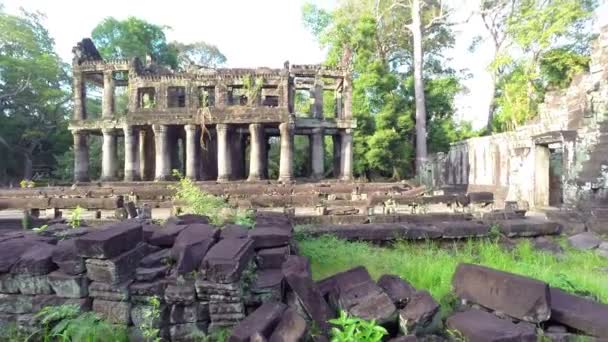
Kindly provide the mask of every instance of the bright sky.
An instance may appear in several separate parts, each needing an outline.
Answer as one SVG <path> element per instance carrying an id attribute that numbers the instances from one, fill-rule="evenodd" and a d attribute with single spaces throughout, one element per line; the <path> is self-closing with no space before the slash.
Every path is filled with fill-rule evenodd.
<path id="1" fill-rule="evenodd" d="M 56 48 L 61 57 L 70 62 L 72 46 L 84 37 L 89 37 L 93 27 L 105 17 L 112 16 L 121 19 L 134 15 L 153 23 L 170 26 L 169 39 L 187 43 L 201 40 L 216 45 L 226 55 L 229 67 L 282 67 L 284 60 L 296 64 L 321 63 L 325 55 L 312 36 L 304 27 L 301 20 L 301 7 L 306 0 L 175 0 L 168 2 L 149 0 L 104 0 L 98 1 L 68 0 L 0 0 L 9 13 L 18 13 L 20 6 L 30 11 L 39 10 L 47 15 L 46 25 L 56 42 Z M 458 70 L 467 69 L 473 76 L 464 83 L 471 92 L 456 99 L 459 117 L 473 122 L 475 127 L 485 126 L 489 75 L 484 71 L 491 57 L 489 51 L 482 46 L 472 55 L 467 49 L 473 37 L 485 29 L 478 18 L 456 28 L 457 47 L 448 53 L 452 58 L 452 67 Z M 479 0 L 452 0 L 463 14 L 470 8 L 475 8 Z M 598 10 L 598 26 L 608 25 L 608 2 Z M 331 9 L 336 0 L 313 0 L 320 6 Z"/>

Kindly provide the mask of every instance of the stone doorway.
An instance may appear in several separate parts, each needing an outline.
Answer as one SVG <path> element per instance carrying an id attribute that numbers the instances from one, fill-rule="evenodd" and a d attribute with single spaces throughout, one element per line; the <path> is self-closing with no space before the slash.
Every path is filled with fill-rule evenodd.
<path id="1" fill-rule="evenodd" d="M 544 145 L 535 145 L 534 178 L 534 201 L 535 207 L 549 207 L 547 206 L 560 207 L 563 203 L 563 186 L 562 182 L 563 166 L 563 148 L 561 143 L 553 143 Z"/>

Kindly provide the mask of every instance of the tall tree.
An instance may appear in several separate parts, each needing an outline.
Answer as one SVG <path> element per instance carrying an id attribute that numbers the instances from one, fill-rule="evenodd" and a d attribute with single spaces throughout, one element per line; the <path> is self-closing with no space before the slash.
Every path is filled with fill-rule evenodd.
<path id="1" fill-rule="evenodd" d="M 169 43 L 177 51 L 177 57 L 178 69 L 186 71 L 193 71 L 199 68 L 214 68 L 220 66 L 226 62 L 226 58 L 216 46 L 201 41 L 196 43 L 187 44 L 176 42 Z"/>
<path id="2" fill-rule="evenodd" d="M 70 138 L 65 120 L 69 98 L 69 86 L 67 68 L 54 51 L 54 42 L 42 22 L 44 18 L 41 14 L 22 11 L 21 15 L 11 15 L 0 10 L 0 148 L 3 159 L 0 165 L 0 173 L 13 178 L 31 179 L 34 162 L 50 166 L 54 164 L 53 155 L 68 149 Z"/>

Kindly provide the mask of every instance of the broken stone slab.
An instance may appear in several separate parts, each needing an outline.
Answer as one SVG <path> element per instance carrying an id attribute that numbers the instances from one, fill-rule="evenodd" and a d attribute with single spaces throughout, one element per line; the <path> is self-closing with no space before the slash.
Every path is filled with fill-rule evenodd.
<path id="1" fill-rule="evenodd" d="M 249 342 L 251 337 L 256 333 L 257 333 L 264 337 L 269 337 L 281 318 L 283 313 L 287 307 L 285 304 L 276 302 L 274 303 L 268 302 L 263 304 L 234 328 L 228 342 Z"/>
<path id="2" fill-rule="evenodd" d="M 82 298 L 88 296 L 88 278 L 84 275 L 68 275 L 56 270 L 48 275 L 48 279 L 51 286 L 57 296 L 67 298 Z"/>
<path id="3" fill-rule="evenodd" d="M 292 232 L 281 228 L 269 228 L 259 228 L 251 229 L 248 233 L 249 237 L 254 241 L 254 249 L 278 247 L 288 245 L 288 244 L 292 236 Z"/>
<path id="4" fill-rule="evenodd" d="M 186 246 L 196 244 L 203 241 L 211 239 L 211 240 L 215 240 L 219 237 L 220 231 L 216 228 L 207 224 L 190 224 L 180 231 L 175 238 L 174 243 L 172 249 L 172 255 L 176 260 L 180 249 L 182 249 Z"/>
<path id="5" fill-rule="evenodd" d="M 62 272 L 66 274 L 77 275 L 86 272 L 84 258 L 78 255 L 77 250 L 75 244 L 75 239 L 70 240 L 63 240 L 59 241 L 55 249 L 52 254 L 52 260 L 59 268 Z"/>
<path id="6" fill-rule="evenodd" d="M 419 291 L 414 293 L 405 307 L 405 308 L 399 311 L 399 324 L 402 332 L 406 334 L 414 333 L 415 335 L 431 332 L 437 328 L 437 315 L 439 312 L 440 306 L 427 291 Z"/>
<path id="7" fill-rule="evenodd" d="M 22 254 L 17 261 L 11 268 L 11 273 L 16 274 L 43 275 L 50 273 L 58 267 L 52 262 L 52 254 L 56 247 L 56 246 L 44 243 L 39 243 L 34 245 Z"/>
<path id="8" fill-rule="evenodd" d="M 169 283 L 166 288 L 164 295 L 165 301 L 169 304 L 179 304 L 186 305 L 193 304 L 196 299 L 196 294 L 195 290 L 194 281 L 185 281 L 183 282 Z"/>
<path id="9" fill-rule="evenodd" d="M 134 220 L 129 220 L 97 229 L 77 239 L 75 243 L 78 255 L 88 258 L 107 259 L 116 257 L 131 249 L 135 248 L 143 239 L 141 223 Z"/>
<path id="10" fill-rule="evenodd" d="M 32 295 L 42 295 L 53 294 L 53 290 L 46 275 L 38 275 L 16 274 L 14 278 L 21 294 Z"/>
<path id="11" fill-rule="evenodd" d="M 269 339 L 269 342 L 298 342 L 304 339 L 307 329 L 307 321 L 294 310 L 288 307 L 281 316 L 280 320 Z"/>
<path id="12" fill-rule="evenodd" d="M 577 234 L 568 238 L 569 245 L 578 250 L 590 250 L 598 247 L 602 242 L 601 238 L 597 234 L 593 232 L 585 232 L 583 233 Z"/>
<path id="13" fill-rule="evenodd" d="M 111 323 L 118 324 L 129 325 L 131 322 L 131 303 L 127 302 L 123 302 L 109 301 L 98 299 L 93 300 L 92 310 L 97 313 L 106 320 Z"/>
<path id="14" fill-rule="evenodd" d="M 171 341 L 196 341 L 202 336 L 206 336 L 207 329 L 208 327 L 208 323 L 203 321 L 203 322 L 176 324 L 170 326 L 169 330 Z"/>
<path id="15" fill-rule="evenodd" d="M 138 281 L 151 281 L 158 278 L 164 277 L 169 273 L 170 268 L 167 264 L 162 266 L 148 268 L 144 267 L 140 267 L 136 268 L 135 273 L 135 279 Z"/>
<path id="16" fill-rule="evenodd" d="M 261 249 L 257 251 L 256 259 L 257 263 L 259 269 L 272 269 L 281 268 L 282 263 L 284 262 L 286 258 L 289 253 L 289 249 L 288 245 L 283 247 L 271 248 L 265 249 Z"/>
<path id="17" fill-rule="evenodd" d="M 0 274 L 0 293 L 9 294 L 15 294 L 19 293 L 19 287 L 18 283 L 13 275 L 9 273 L 4 273 L 6 274 Z"/>
<path id="18" fill-rule="evenodd" d="M 550 288 L 551 300 L 551 321 L 562 324 L 596 337 L 608 337 L 608 305 L 599 303 L 594 301 L 567 293 L 561 289 Z"/>
<path id="19" fill-rule="evenodd" d="M 241 273 L 254 257 L 254 251 L 253 240 L 249 239 L 224 239 L 215 244 L 207 253 L 203 260 L 201 268 L 201 273 L 208 279 L 220 283 L 232 283 L 240 279 Z"/>
<path id="20" fill-rule="evenodd" d="M 201 321 L 209 321 L 209 304 L 205 302 L 197 302 L 188 305 L 176 304 L 170 305 L 170 310 L 169 323 L 174 324 L 193 323 Z"/>
<path id="21" fill-rule="evenodd" d="M 388 274 L 380 277 L 377 283 L 380 288 L 386 293 L 396 306 L 397 308 L 402 309 L 409 301 L 417 290 L 408 282 L 396 275 L 388 275 Z"/>
<path id="22" fill-rule="evenodd" d="M 134 282 L 130 284 L 129 289 L 131 297 L 133 302 L 148 303 L 152 297 L 156 297 L 163 298 L 165 290 L 168 284 L 168 281 L 164 279 L 160 279 L 149 282 Z"/>
<path id="23" fill-rule="evenodd" d="M 251 294 L 251 299 L 248 305 L 253 304 L 260 304 L 269 301 L 283 301 L 284 286 L 283 285 L 283 275 L 281 269 L 269 269 L 265 270 L 258 270 L 255 280 L 251 286 L 250 290 Z"/>
<path id="24" fill-rule="evenodd" d="M 140 243 L 136 247 L 121 254 L 111 259 L 86 259 L 87 277 L 93 281 L 102 282 L 112 284 L 117 284 L 122 283 L 134 278 L 137 266 L 145 254 L 146 250 L 145 244 Z"/>
<path id="25" fill-rule="evenodd" d="M 178 234 L 188 226 L 185 225 L 166 224 L 160 229 L 153 231 L 152 235 L 148 238 L 148 243 L 152 245 L 158 246 L 163 248 L 167 248 L 172 247 Z"/>
<path id="26" fill-rule="evenodd" d="M 129 287 L 133 281 L 129 280 L 124 283 L 114 285 L 101 282 L 91 282 L 88 288 L 89 296 L 93 298 L 111 301 L 126 301 L 130 299 L 130 294 Z"/>
<path id="27" fill-rule="evenodd" d="M 230 238 L 232 239 L 247 238 L 248 236 L 249 228 L 246 226 L 234 224 L 229 224 L 222 227 L 220 235 L 220 239 L 226 239 Z"/>
<path id="28" fill-rule="evenodd" d="M 464 312 L 458 312 L 447 319 L 446 324 L 448 329 L 456 331 L 468 342 L 536 342 L 537 338 L 533 330 L 531 332 L 528 328 L 523 328 L 507 320 L 501 319 L 490 313 L 479 310 L 472 309 Z"/>
<path id="29" fill-rule="evenodd" d="M 504 220 L 498 221 L 493 221 L 493 223 L 498 225 L 501 233 L 509 237 L 528 237 L 548 235 L 557 235 L 561 233 L 562 228 L 559 223 L 550 221 L 543 218 L 527 217 L 524 219 Z"/>
<path id="30" fill-rule="evenodd" d="M 194 214 L 181 214 L 183 215 L 173 216 L 169 217 L 166 221 L 166 224 L 180 225 L 201 224 L 209 224 L 209 219 L 207 216 Z"/>
<path id="31" fill-rule="evenodd" d="M 487 308 L 498 311 L 515 318 L 532 323 L 539 323 L 548 320 L 551 314 L 549 288 L 546 283 L 530 278 L 477 265 L 467 264 L 459 264 L 454 275 L 452 282 L 455 293 L 461 299 L 478 304 Z"/>
<path id="32" fill-rule="evenodd" d="M 149 222 L 145 222 L 142 224 L 142 228 L 143 240 L 146 242 L 148 242 L 152 235 L 157 231 L 163 229 L 160 225 Z"/>
<path id="33" fill-rule="evenodd" d="M 171 257 L 171 249 L 162 249 L 147 255 L 140 261 L 139 266 L 142 267 L 150 268 L 163 266 L 170 265 L 173 259 Z"/>
<path id="34" fill-rule="evenodd" d="M 366 268 L 361 266 L 356 267 L 346 271 L 337 273 L 318 282 L 319 286 L 319 290 L 323 296 L 328 298 L 330 304 L 335 310 L 339 309 L 339 294 L 348 292 L 351 289 L 363 284 L 368 283 L 373 281 Z"/>
<path id="35" fill-rule="evenodd" d="M 374 281 L 368 281 L 338 292 L 338 308 L 345 311 L 351 315 L 367 320 L 374 320 L 381 324 L 391 321 L 395 318 L 396 308 L 391 299 L 381 289 Z"/>
<path id="36" fill-rule="evenodd" d="M 35 239 L 28 237 L 22 237 L 18 238 L 7 240 L 0 243 L 0 273 L 5 273 L 9 272 L 13 265 L 18 261 L 22 254 L 26 253 L 29 249 L 37 245 L 41 244 L 41 242 Z"/>
<path id="37" fill-rule="evenodd" d="M 209 250 L 215 243 L 219 234 L 219 230 L 210 226 L 201 224 L 195 224 L 189 226 L 179 233 L 171 250 L 172 258 L 177 261 L 173 271 L 180 275 L 184 275 L 199 269 L 204 257 Z"/>
<path id="38" fill-rule="evenodd" d="M 287 283 L 305 312 L 309 318 L 313 320 L 321 330 L 327 332 L 329 327 L 327 321 L 334 317 L 334 313 L 321 294 L 315 283 L 313 282 L 310 268 L 310 264 L 307 258 L 299 256 L 288 256 L 282 267 L 283 274 Z"/>
<path id="39" fill-rule="evenodd" d="M 478 221 L 453 221 L 449 222 L 438 222 L 433 224 L 442 231 L 442 238 L 449 239 L 459 239 L 464 238 L 483 237 L 488 235 L 490 231 L 490 224 Z"/>

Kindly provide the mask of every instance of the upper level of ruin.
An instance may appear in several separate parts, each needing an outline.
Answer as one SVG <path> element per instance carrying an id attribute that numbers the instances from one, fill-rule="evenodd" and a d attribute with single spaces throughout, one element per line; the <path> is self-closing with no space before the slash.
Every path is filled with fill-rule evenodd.
<path id="1" fill-rule="evenodd" d="M 70 126 L 71 130 L 98 130 L 104 128 L 114 129 L 126 125 L 175 124 L 247 124 L 251 123 L 274 124 L 290 122 L 301 128 L 349 129 L 355 127 L 351 109 L 352 89 L 351 76 L 347 70 L 319 65 L 291 65 L 287 61 L 282 68 L 275 69 L 267 68 L 206 68 L 185 72 L 177 72 L 156 64 L 150 60 L 143 61 L 138 58 L 126 59 L 103 59 L 92 41 L 86 37 L 73 48 L 73 63 L 74 114 Z M 94 89 L 101 94 L 101 113 L 94 113 L 86 95 Z M 299 93 L 310 106 L 305 113 L 296 113 L 295 97 Z M 122 109 L 117 111 L 117 90 L 122 87 Z M 324 112 L 324 104 L 330 104 L 331 112 Z"/>

